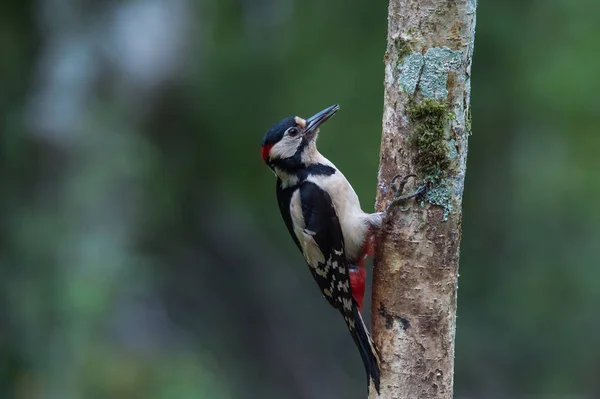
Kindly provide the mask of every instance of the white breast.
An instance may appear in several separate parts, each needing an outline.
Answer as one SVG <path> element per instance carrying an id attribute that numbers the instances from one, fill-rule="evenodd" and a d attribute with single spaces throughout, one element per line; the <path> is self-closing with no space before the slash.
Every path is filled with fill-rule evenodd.
<path id="1" fill-rule="evenodd" d="M 363 212 L 361 208 L 358 196 L 343 174 L 338 169 L 336 173 L 330 176 L 310 176 L 307 180 L 316 184 L 328 193 L 332 200 L 340 223 L 345 243 L 347 257 L 352 260 L 356 259 L 363 247 L 366 236 L 369 226 L 368 215 Z M 328 160 L 327 162 L 332 165 Z"/>

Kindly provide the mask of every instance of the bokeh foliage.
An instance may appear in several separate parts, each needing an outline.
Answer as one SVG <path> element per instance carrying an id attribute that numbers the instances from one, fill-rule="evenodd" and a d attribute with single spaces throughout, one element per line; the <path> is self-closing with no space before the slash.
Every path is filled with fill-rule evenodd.
<path id="1" fill-rule="evenodd" d="M 261 136 L 274 121 L 291 114 L 308 115 L 336 102 L 343 108 L 321 133 L 319 147 L 352 181 L 366 209 L 372 209 L 376 182 L 381 121 L 387 2 L 238 0 L 8 1 L 0 4 L 0 116 L 0 360 L 0 398 L 364 398 L 364 379 L 361 362 L 342 323 L 320 296 L 281 221 L 275 204 L 273 176 L 259 158 Z M 457 397 L 517 397 L 527 394 L 599 396 L 600 178 L 598 105 L 600 58 L 597 52 L 599 2 L 588 0 L 481 1 L 479 7 L 472 81 L 472 129 L 464 203 L 455 379 Z"/>

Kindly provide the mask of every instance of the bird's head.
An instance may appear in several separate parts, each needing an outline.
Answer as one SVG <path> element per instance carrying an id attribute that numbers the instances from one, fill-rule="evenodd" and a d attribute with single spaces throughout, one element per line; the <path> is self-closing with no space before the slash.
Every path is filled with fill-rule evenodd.
<path id="1" fill-rule="evenodd" d="M 267 132 L 263 138 L 261 152 L 262 158 L 265 163 L 272 168 L 278 166 L 285 168 L 291 169 L 300 167 L 304 160 L 303 157 L 308 150 L 315 149 L 315 142 L 321 125 L 335 114 L 339 109 L 339 105 L 335 104 L 319 112 L 307 119 L 304 119 L 298 116 L 292 116 L 284 119 L 274 124 Z"/>

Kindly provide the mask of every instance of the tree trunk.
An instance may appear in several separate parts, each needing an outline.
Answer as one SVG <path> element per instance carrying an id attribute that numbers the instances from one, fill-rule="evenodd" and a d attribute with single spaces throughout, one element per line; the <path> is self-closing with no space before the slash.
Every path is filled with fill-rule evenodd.
<path id="1" fill-rule="evenodd" d="M 385 56 L 385 97 L 380 165 L 376 209 L 383 211 L 395 193 L 391 183 L 394 176 L 415 173 L 418 181 L 427 183 L 428 190 L 415 200 L 410 200 L 391 212 L 382 230 L 375 259 L 372 311 L 374 339 L 381 356 L 381 398 L 451 398 L 453 394 L 454 343 L 462 197 L 467 155 L 467 139 L 470 133 L 470 74 L 474 39 L 476 0 L 390 0 L 387 50 Z M 371 389 L 371 398 L 377 397 L 377 393 Z"/>

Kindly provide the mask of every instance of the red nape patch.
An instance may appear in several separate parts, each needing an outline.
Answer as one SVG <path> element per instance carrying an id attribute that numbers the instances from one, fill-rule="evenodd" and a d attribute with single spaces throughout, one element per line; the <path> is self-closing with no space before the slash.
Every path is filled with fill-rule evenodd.
<path id="1" fill-rule="evenodd" d="M 265 163 L 267 163 L 267 159 L 271 150 L 273 146 L 273 144 L 267 144 L 263 146 L 262 145 L 261 154 L 262 158 Z"/>

